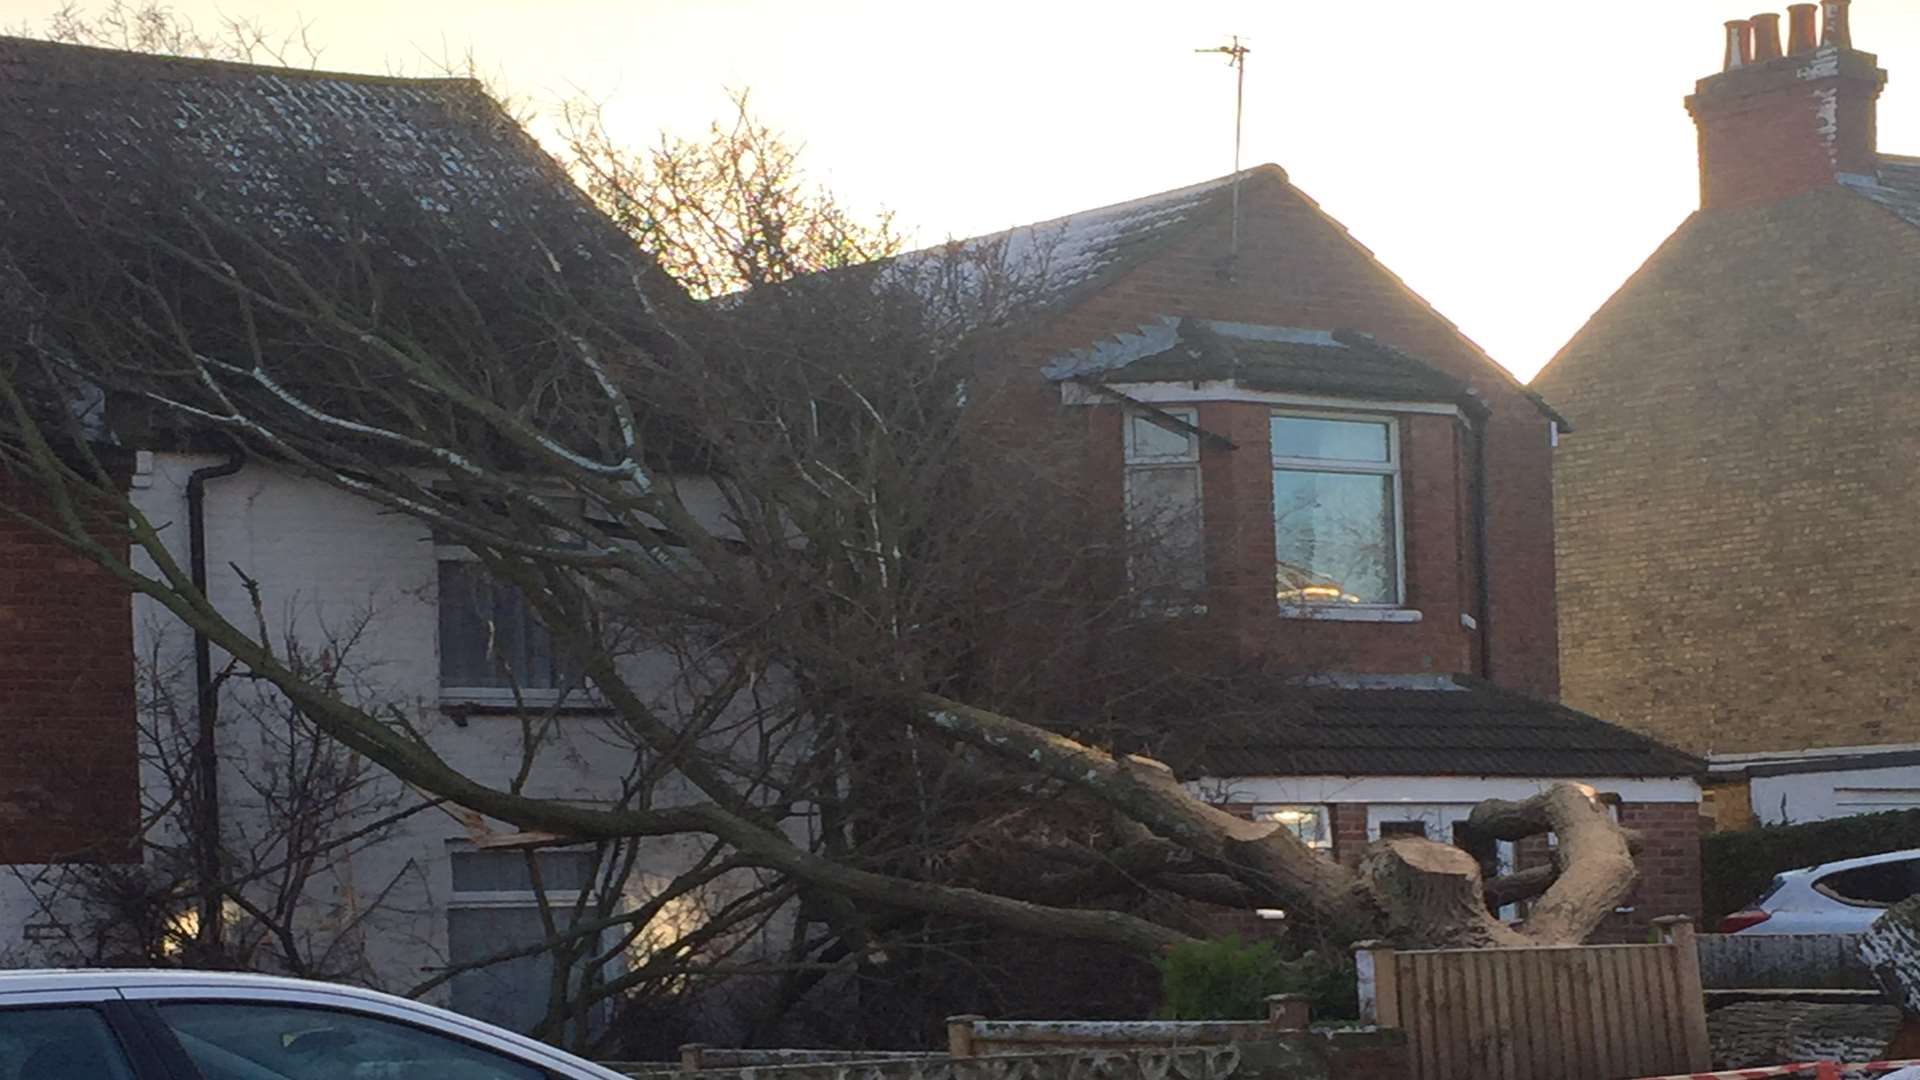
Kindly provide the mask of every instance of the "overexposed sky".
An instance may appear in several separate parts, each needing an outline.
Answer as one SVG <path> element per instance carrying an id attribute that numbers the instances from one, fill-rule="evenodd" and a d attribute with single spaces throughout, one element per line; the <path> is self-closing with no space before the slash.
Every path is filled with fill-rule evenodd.
<path id="1" fill-rule="evenodd" d="M 325 69 L 429 74 L 441 58 L 472 53 L 510 92 L 543 106 L 583 93 L 603 101 L 620 136 L 645 143 L 661 130 L 694 136 L 727 111 L 726 89 L 750 87 L 758 114 L 805 145 L 808 168 L 855 209 L 890 208 L 920 242 L 978 234 L 1177 187 L 1231 171 L 1233 74 L 1221 57 L 1194 54 L 1237 33 L 1249 47 L 1243 162 L 1275 162 L 1391 267 L 1518 375 L 1529 378 L 1697 203 L 1694 132 L 1681 99 L 1721 64 L 1722 22 L 1760 9 L 1723 0 L 1162 0 L 964 0 L 176 0 L 174 7 L 208 29 L 228 14 L 280 25 L 309 22 Z M 1879 116 L 1882 149 L 1920 154 L 1920 0 L 1855 0 L 1854 40 L 1892 73 Z M 61 0 L 0 0 L 0 27 L 41 24 Z"/>

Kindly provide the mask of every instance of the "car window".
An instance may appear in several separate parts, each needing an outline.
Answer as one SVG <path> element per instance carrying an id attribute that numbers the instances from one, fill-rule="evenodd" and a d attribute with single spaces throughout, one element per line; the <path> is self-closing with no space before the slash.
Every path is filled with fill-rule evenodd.
<path id="1" fill-rule="evenodd" d="M 1829 874 L 1819 879 L 1815 884 L 1819 891 L 1848 903 L 1872 906 L 1887 906 L 1920 892 L 1920 860 L 1907 859 L 1884 862 Z"/>
<path id="2" fill-rule="evenodd" d="M 89 1007 L 0 1007 L 0 1080 L 133 1080 L 134 1073 L 122 1047 L 99 1012 Z"/>
<path id="3" fill-rule="evenodd" d="M 550 1080 L 543 1069 L 410 1024 L 330 1009 L 235 1002 L 162 1003 L 155 1009 L 207 1080 Z"/>

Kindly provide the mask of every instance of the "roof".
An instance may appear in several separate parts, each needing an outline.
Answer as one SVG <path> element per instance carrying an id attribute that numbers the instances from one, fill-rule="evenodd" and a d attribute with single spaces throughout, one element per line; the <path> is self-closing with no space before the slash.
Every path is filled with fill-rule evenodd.
<path id="1" fill-rule="evenodd" d="M 1508 690 L 1482 679 L 1461 675 L 1331 676 L 1275 678 L 1232 686 L 1216 708 L 1201 704 L 1192 714 L 1201 718 L 1161 744 L 1143 743 L 1141 749 L 1171 766 L 1184 779 L 1263 776 L 1489 776 L 1539 778 L 1660 778 L 1700 776 L 1707 768 L 1703 760 L 1568 707 Z"/>
<path id="2" fill-rule="evenodd" d="M 612 1078 L 620 1075 L 591 1064 L 547 1044 L 441 1007 L 351 985 L 260 974 L 177 969 L 99 969 L 32 969 L 0 970 L 0 1001 L 14 993 L 73 993 L 117 991 L 187 997 L 197 994 L 261 999 L 257 995 L 285 995 L 289 1000 L 354 1008 L 395 1017 L 432 1021 L 453 1032 L 520 1053 L 536 1062 L 568 1068 L 568 1074 Z"/>
<path id="3" fill-rule="evenodd" d="M 1920 158 L 1882 154 L 1879 158 L 1879 167 L 1877 176 L 1864 176 L 1856 174 L 1843 174 L 1838 178 L 1842 185 L 1880 204 L 1916 227 L 1920 227 Z"/>
<path id="4" fill-rule="evenodd" d="M 1481 406 L 1467 384 L 1418 359 L 1355 331 L 1302 329 L 1168 316 L 1141 327 L 1137 333 L 1113 338 L 1055 359 L 1043 371 L 1054 380 L 1085 379 L 1111 383 L 1229 381 L 1250 390 L 1307 392 L 1381 400 L 1459 402 L 1477 409 Z"/>
<path id="5" fill-rule="evenodd" d="M 910 272 L 925 267 L 949 251 L 996 254 L 1020 295 L 1021 310 L 1042 311 L 1063 309 L 1091 293 L 1199 225 L 1231 212 L 1236 186 L 1279 185 L 1301 201 L 1398 286 L 1409 299 L 1437 319 L 1496 378 L 1525 397 L 1563 430 L 1572 429 L 1565 417 L 1499 363 L 1389 269 L 1380 264 L 1376 255 L 1290 182 L 1284 168 L 1268 163 L 1188 186 L 990 234 L 960 240 L 896 257 L 894 264 Z"/>
<path id="6" fill-rule="evenodd" d="M 980 250 L 998 249 L 1004 262 L 1022 278 L 1035 282 L 1035 291 L 1024 299 L 1043 307 L 1058 306 L 1084 294 L 1186 231 L 1188 227 L 1230 207 L 1234 182 L 1258 174 L 1272 174 L 1284 182 L 1287 175 L 1278 165 L 1266 164 L 1242 173 L 1218 177 L 1189 186 L 960 241 L 963 247 Z"/>
<path id="7" fill-rule="evenodd" d="M 311 71 L 137 53 L 0 36 L 0 138 L 14 167 L 0 170 L 0 210 L 13 232 L 56 191 L 70 204 L 94 197 L 125 205 L 164 182 L 230 217 L 266 225 L 282 238 L 302 232 L 329 234 L 344 205 L 430 211 L 456 226 L 449 232 L 472 244 L 512 223 L 538 220 L 548 236 L 565 236 L 560 258 L 632 254 L 631 244 L 595 209 L 555 162 L 471 79 L 414 79 Z"/>

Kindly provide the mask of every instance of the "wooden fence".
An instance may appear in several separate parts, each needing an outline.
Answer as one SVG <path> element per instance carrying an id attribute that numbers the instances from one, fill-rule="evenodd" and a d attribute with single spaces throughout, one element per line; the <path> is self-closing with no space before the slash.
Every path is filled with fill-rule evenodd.
<path id="1" fill-rule="evenodd" d="M 1698 955 L 1692 925 L 1685 920 L 1665 920 L 1658 944 L 1400 952 L 1370 945 L 1359 950 L 1362 1007 L 1376 1023 L 1406 1031 L 1412 1080 L 1602 1080 L 1704 1071 L 1710 1067 Z"/>

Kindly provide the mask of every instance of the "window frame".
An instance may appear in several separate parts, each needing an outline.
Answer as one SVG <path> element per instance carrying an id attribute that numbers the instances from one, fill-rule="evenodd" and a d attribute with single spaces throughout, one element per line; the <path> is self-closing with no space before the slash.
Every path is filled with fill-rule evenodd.
<path id="1" fill-rule="evenodd" d="M 1125 520 L 1129 533 L 1134 529 L 1135 477 L 1143 473 L 1183 471 L 1190 472 L 1194 482 L 1197 576 L 1198 584 L 1190 599 L 1183 602 L 1157 602 L 1141 594 L 1142 609 L 1165 614 L 1205 614 L 1204 599 L 1208 585 L 1207 540 L 1201 438 L 1198 432 L 1199 410 L 1196 404 L 1148 411 L 1129 407 L 1122 410 L 1123 490 Z M 1163 431 L 1184 436 L 1188 448 L 1176 455 L 1147 455 L 1136 449 L 1135 422 L 1153 423 L 1157 414 L 1164 414 L 1186 424 L 1194 430 L 1182 431 L 1162 426 Z M 1139 593 L 1138 569 L 1134 557 L 1130 553 L 1127 570 L 1129 588 Z"/>
<path id="2" fill-rule="evenodd" d="M 519 849 L 484 849 L 465 839 L 451 839 L 446 842 L 447 861 L 446 900 L 442 915 L 442 924 L 447 933 L 448 961 L 452 965 L 452 913 L 457 910 L 540 910 L 543 903 L 558 919 L 577 909 L 590 916 L 592 905 L 607 894 L 597 864 L 594 876 L 585 889 L 546 887 L 542 889 L 459 889 L 454 884 L 452 867 L 455 856 L 466 854 L 496 854 L 524 858 L 525 852 Z M 625 968 L 629 958 L 623 950 L 601 967 L 603 976 L 617 977 Z M 612 1002 L 602 1001 L 592 1007 L 591 1023 L 603 1025 L 611 1021 Z M 582 845 L 567 845 L 536 849 L 535 858 L 549 850 L 560 852 L 577 851 Z M 598 932 L 602 949 L 610 934 L 618 931 L 619 927 L 607 927 Z M 625 897 L 618 897 L 614 909 L 625 912 L 630 905 Z M 452 987 L 449 982 L 448 992 L 451 997 Z"/>
<path id="3" fill-rule="evenodd" d="M 1282 614 L 1322 616 L 1332 612 L 1388 612 L 1404 610 L 1407 604 L 1406 539 L 1401 435 L 1399 417 L 1394 414 L 1312 409 L 1276 408 L 1269 410 L 1269 517 L 1274 521 L 1276 532 L 1273 558 L 1278 569 L 1278 505 L 1273 500 L 1271 474 L 1284 470 L 1299 472 L 1386 476 L 1389 482 L 1392 518 L 1394 591 L 1390 601 L 1360 603 L 1314 602 L 1274 598 Z M 1279 419 L 1310 419 L 1379 424 L 1385 426 L 1387 437 L 1387 460 L 1382 463 L 1342 459 L 1283 456 L 1272 446 L 1272 421 Z"/>
<path id="4" fill-rule="evenodd" d="M 444 672 L 447 643 L 440 627 L 446 601 L 441 584 L 441 567 L 447 563 L 481 564 L 482 560 L 464 545 L 436 542 L 434 546 L 435 654 L 438 701 L 444 705 L 515 706 L 553 707 L 571 698 L 584 704 L 593 700 L 585 686 L 464 686 L 446 682 Z M 565 676 L 560 672 L 557 654 L 552 658 L 555 664 L 555 680 L 564 684 Z M 553 652 L 550 632 L 540 625 L 540 630 L 549 635 L 549 651 Z M 526 610 L 527 617 L 537 624 L 529 606 Z M 523 596 L 520 603 L 528 604 Z"/>
<path id="5" fill-rule="evenodd" d="M 1332 807 L 1326 803 L 1256 803 L 1247 811 L 1252 820 L 1264 824 L 1269 823 L 1281 826 L 1291 832 L 1310 848 L 1331 857 L 1334 849 L 1334 833 Z M 1322 838 L 1317 840 L 1309 840 L 1279 815 L 1302 812 L 1311 812 L 1320 823 Z"/>

